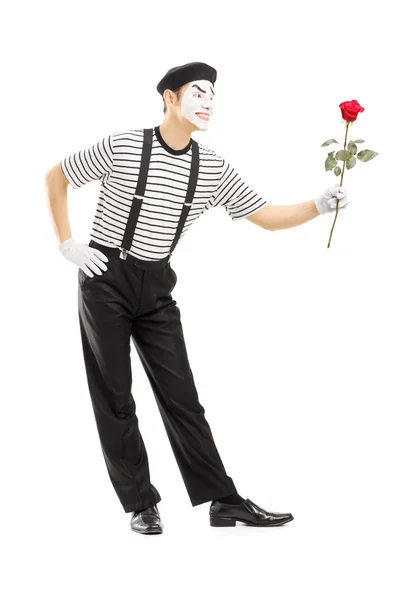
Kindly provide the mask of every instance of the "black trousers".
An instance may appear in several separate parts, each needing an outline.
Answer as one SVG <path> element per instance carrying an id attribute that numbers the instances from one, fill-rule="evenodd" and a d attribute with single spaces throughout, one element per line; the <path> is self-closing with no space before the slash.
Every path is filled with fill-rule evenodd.
<path id="1" fill-rule="evenodd" d="M 81 338 L 89 391 L 103 454 L 110 479 L 125 512 L 140 510 L 161 501 L 161 497 L 155 486 L 151 484 L 147 452 L 138 425 L 135 402 L 131 391 L 132 381 L 130 351 L 132 339 L 152 388 L 175 457 L 191 502 L 194 506 L 237 491 L 232 479 L 226 473 L 205 415 L 205 410 L 200 403 L 188 359 L 182 327 L 179 308 L 170 294 L 176 284 L 176 275 L 168 261 L 134 261 L 130 255 L 126 260 L 107 254 L 108 248 L 90 240 L 90 245 L 99 249 L 108 256 L 107 270 L 100 275 L 88 276 L 79 268 L 78 275 L 78 301 Z"/>

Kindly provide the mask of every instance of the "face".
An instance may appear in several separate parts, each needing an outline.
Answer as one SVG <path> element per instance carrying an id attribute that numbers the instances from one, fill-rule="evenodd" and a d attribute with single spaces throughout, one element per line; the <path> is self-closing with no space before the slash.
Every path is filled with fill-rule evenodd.
<path id="1" fill-rule="evenodd" d="M 181 114 L 199 129 L 207 131 L 209 120 L 213 114 L 214 92 L 213 84 L 207 80 L 196 80 L 188 84 L 181 99 Z"/>

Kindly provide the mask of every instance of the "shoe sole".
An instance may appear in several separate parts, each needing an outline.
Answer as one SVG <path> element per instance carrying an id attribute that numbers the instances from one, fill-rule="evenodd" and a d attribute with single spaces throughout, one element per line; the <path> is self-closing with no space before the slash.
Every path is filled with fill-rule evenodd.
<path id="1" fill-rule="evenodd" d="M 142 531 L 137 530 L 131 527 L 131 530 L 137 533 L 146 534 L 146 535 L 159 534 L 163 533 L 163 531 L 162 530 L 158 530 Z"/>
<path id="2" fill-rule="evenodd" d="M 241 519 L 232 518 L 224 517 L 210 517 L 210 525 L 214 527 L 236 527 L 236 522 L 240 522 L 248 526 L 261 527 L 281 526 L 293 520 L 294 518 L 293 516 L 279 523 L 273 522 L 267 522 L 254 523 Z"/>

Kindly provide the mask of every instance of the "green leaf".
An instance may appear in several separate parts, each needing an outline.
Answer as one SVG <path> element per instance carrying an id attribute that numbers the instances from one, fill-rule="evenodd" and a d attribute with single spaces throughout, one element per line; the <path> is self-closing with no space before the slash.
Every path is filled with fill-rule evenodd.
<path id="1" fill-rule="evenodd" d="M 355 143 L 355 142 L 350 141 L 348 144 L 348 148 L 347 148 L 349 152 L 353 155 L 355 155 L 357 152 L 357 147 Z"/>
<path id="2" fill-rule="evenodd" d="M 365 141 L 366 140 L 358 139 L 354 141 L 356 142 L 354 143 L 364 143 Z"/>
<path id="3" fill-rule="evenodd" d="M 330 139 L 326 141 L 320 146 L 323 147 L 329 145 L 332 143 L 340 143 L 338 142 L 334 139 Z"/>
<path id="4" fill-rule="evenodd" d="M 353 155 L 349 152 L 344 150 L 341 150 L 336 153 L 335 158 L 338 160 L 344 161 L 351 157 Z"/>
<path id="5" fill-rule="evenodd" d="M 354 167 L 356 163 L 356 158 L 353 156 L 346 160 L 346 167 L 348 170 Z"/>
<path id="6" fill-rule="evenodd" d="M 337 176 L 339 176 L 341 173 L 341 168 L 340 166 L 336 166 L 334 170 L 334 174 Z"/>
<path id="7" fill-rule="evenodd" d="M 334 153 L 330 153 L 327 158 L 325 162 L 325 170 L 327 171 L 331 171 L 337 164 L 337 160 L 332 156 L 330 155 Z"/>
<path id="8" fill-rule="evenodd" d="M 366 162 L 372 159 L 376 156 L 378 155 L 378 153 L 371 150 L 366 149 L 361 151 L 357 154 L 357 158 L 363 162 Z"/>

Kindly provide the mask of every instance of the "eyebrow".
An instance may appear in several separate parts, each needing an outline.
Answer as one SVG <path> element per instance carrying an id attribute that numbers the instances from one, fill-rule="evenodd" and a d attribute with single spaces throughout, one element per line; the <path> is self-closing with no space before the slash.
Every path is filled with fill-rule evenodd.
<path id="1" fill-rule="evenodd" d="M 206 93 L 206 91 L 200 88 L 197 84 L 193 84 L 192 88 L 193 87 L 194 87 L 200 90 L 202 93 Z M 215 94 L 212 87 L 211 90 L 211 91 L 214 96 Z"/>

